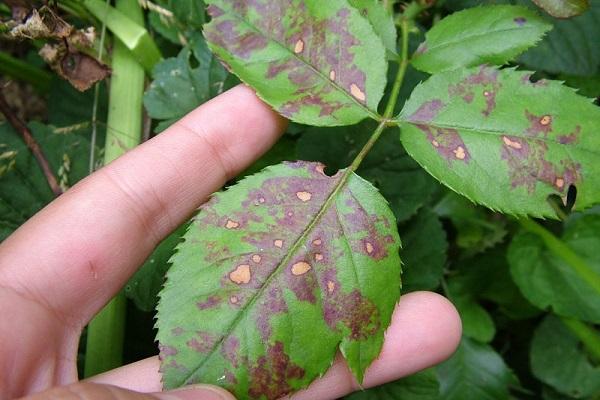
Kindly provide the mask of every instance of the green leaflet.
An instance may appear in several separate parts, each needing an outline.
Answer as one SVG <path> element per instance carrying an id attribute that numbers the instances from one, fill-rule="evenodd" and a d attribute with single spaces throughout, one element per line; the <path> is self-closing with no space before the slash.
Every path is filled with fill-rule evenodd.
<path id="1" fill-rule="evenodd" d="M 178 248 L 158 305 L 158 338 L 161 350 L 161 369 L 166 389 L 198 382 L 222 385 L 240 398 L 261 398 L 274 399 L 306 386 L 330 367 L 338 346 L 356 377 L 361 382 L 365 370 L 378 355 L 383 341 L 383 334 L 399 296 L 400 278 L 399 240 L 393 215 L 386 202 L 370 184 L 354 174 L 346 175 L 341 171 L 331 178 L 323 174 L 323 164 L 299 162 L 270 167 L 215 196 L 201 209 Z"/>
<path id="2" fill-rule="evenodd" d="M 600 46 L 594 45 L 600 35 L 600 2 L 592 1 L 590 10 L 577 17 L 567 20 L 553 20 L 553 29 L 538 45 L 528 51 L 519 60 L 532 69 L 554 73 L 561 73 L 573 75 L 590 76 L 600 73 Z"/>
<path id="3" fill-rule="evenodd" d="M 543 9 L 549 14 L 557 18 L 570 18 L 581 14 L 589 8 L 590 4 L 589 0 L 532 0 L 536 5 Z"/>
<path id="4" fill-rule="evenodd" d="M 591 396 L 600 394 L 600 367 L 593 365 L 580 344 L 576 336 L 555 316 L 549 315 L 537 328 L 532 341 L 530 355 L 532 371 L 540 380 L 562 393 L 577 398 L 587 398 Z"/>
<path id="5" fill-rule="evenodd" d="M 448 284 L 448 297 L 456 307 L 461 317 L 463 331 L 463 335 L 484 343 L 489 343 L 494 337 L 496 333 L 494 322 L 487 310 L 480 305 L 475 297 L 475 293 L 463 284 L 464 279 L 459 278 L 457 279 L 449 279 Z"/>
<path id="6" fill-rule="evenodd" d="M 256 89 L 259 96 L 285 116 L 297 122 L 320 126 L 349 125 L 368 117 L 376 117 L 377 107 L 385 86 L 387 68 L 384 46 L 367 20 L 345 0 L 330 0 L 325 2 L 320 0 L 210 0 L 208 10 L 213 19 L 205 28 L 205 35 L 212 49 L 242 80 Z"/>
<path id="7" fill-rule="evenodd" d="M 505 213 L 555 217 L 555 212 L 546 200 L 549 195 L 558 195 L 565 198 L 571 184 L 578 189 L 574 209 L 582 210 L 600 201 L 600 137 L 597 133 L 600 122 L 600 109 L 589 100 L 576 94 L 574 90 L 552 81 L 530 82 L 530 73 L 511 69 L 500 70 L 483 66 L 476 68 L 452 71 L 435 75 L 416 89 L 402 111 L 399 120 L 402 131 L 401 140 L 409 154 L 441 182 L 475 202 Z"/>
<path id="8" fill-rule="evenodd" d="M 571 267 L 556 255 L 547 250 L 541 238 L 531 233 L 522 233 L 515 236 L 509 248 L 508 255 L 512 275 L 515 282 L 525 297 L 533 304 L 542 309 L 552 308 L 557 314 L 595 323 L 600 323 L 600 303 L 598 299 L 598 292 Z M 600 256 L 597 250 L 600 245 L 600 216 L 590 215 L 581 218 L 571 224 L 565 231 L 562 239 L 564 243 L 586 261 L 588 265 L 600 275 Z"/>
<path id="9" fill-rule="evenodd" d="M 219 62 L 211 54 L 203 38 L 198 36 L 190 46 L 184 47 L 176 58 L 169 58 L 157 64 L 153 72 L 153 81 L 144 95 L 144 104 L 149 116 L 155 119 L 163 120 L 156 129 L 157 133 L 162 131 L 198 106 L 221 93 L 224 88 L 224 83 L 228 74 Z M 191 67 L 191 57 L 196 59 L 199 65 L 195 68 Z"/>
<path id="10" fill-rule="evenodd" d="M 472 8 L 452 14 L 441 21 L 426 33 L 426 41 L 420 45 L 412 59 L 412 63 L 417 69 L 432 73 L 437 73 L 463 67 L 470 67 L 486 63 L 501 65 L 511 60 L 533 45 L 541 39 L 545 33 L 551 29 L 551 25 L 545 21 L 534 12 L 522 6 L 499 5 Z"/>
<path id="11" fill-rule="evenodd" d="M 508 386 L 516 381 L 514 376 L 501 357 L 492 347 L 477 342 L 464 336 L 459 347 L 452 357 L 437 367 L 440 384 L 440 398 L 446 400 L 505 400 L 509 398 Z"/>
<path id="12" fill-rule="evenodd" d="M 371 24 L 373 28 L 382 41 L 387 50 L 395 54 L 397 51 L 397 32 L 393 17 L 387 11 L 380 0 L 348 0 L 351 6 L 357 8 L 360 12 Z"/>

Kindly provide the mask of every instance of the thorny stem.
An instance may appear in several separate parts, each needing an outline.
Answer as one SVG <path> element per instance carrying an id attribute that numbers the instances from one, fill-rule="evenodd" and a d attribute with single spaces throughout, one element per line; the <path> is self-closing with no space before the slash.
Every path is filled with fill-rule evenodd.
<path id="1" fill-rule="evenodd" d="M 5 116 L 8 121 L 15 130 L 22 138 L 29 149 L 36 159 L 45 176 L 49 186 L 56 197 L 60 196 L 63 192 L 42 149 L 37 141 L 36 141 L 28 127 L 14 114 L 7 102 L 2 92 L 0 90 L 0 110 Z"/>
<path id="2" fill-rule="evenodd" d="M 400 25 L 402 40 L 402 45 L 399 69 L 394 82 L 390 97 L 386 106 L 383 116 L 377 128 L 355 158 L 348 169 L 350 173 L 356 171 L 366 156 L 380 137 L 384 130 L 389 125 L 395 109 L 409 62 L 408 57 L 409 19 L 403 18 Z"/>

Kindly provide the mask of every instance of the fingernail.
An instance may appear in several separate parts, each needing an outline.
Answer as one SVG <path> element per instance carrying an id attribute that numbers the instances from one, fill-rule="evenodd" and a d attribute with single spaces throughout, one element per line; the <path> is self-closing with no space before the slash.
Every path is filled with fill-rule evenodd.
<path id="1" fill-rule="evenodd" d="M 158 397 L 162 400 L 235 400 L 235 397 L 225 390 L 219 387 L 210 385 L 192 385 L 162 393 Z"/>

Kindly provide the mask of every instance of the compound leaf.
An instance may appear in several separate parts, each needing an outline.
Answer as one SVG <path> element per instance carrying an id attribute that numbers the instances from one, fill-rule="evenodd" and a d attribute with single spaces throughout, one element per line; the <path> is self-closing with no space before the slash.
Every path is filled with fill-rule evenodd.
<path id="1" fill-rule="evenodd" d="M 472 8 L 452 14 L 441 21 L 426 33 L 426 41 L 421 44 L 414 55 L 412 63 L 417 69 L 432 73 L 436 73 L 463 67 L 470 67 L 486 63 L 501 65 L 513 59 L 528 48 L 536 44 L 551 27 L 549 23 L 532 11 L 522 6 L 498 5 Z"/>
<path id="2" fill-rule="evenodd" d="M 201 382 L 224 386 L 240 398 L 278 398 L 307 385 L 327 370 L 333 361 L 338 346 L 359 382 L 367 367 L 379 353 L 383 340 L 383 334 L 399 296 L 400 276 L 399 243 L 394 218 L 385 201 L 372 186 L 355 174 L 342 171 L 332 177 L 325 175 L 322 164 L 299 162 L 279 164 L 243 180 L 223 193 L 215 195 L 200 211 L 178 248 L 158 305 L 158 323 L 163 379 L 166 388 Z"/>
<path id="3" fill-rule="evenodd" d="M 532 0 L 536 5 L 552 16 L 558 18 L 570 18 L 581 14 L 590 8 L 590 4 L 589 0 Z"/>
<path id="4" fill-rule="evenodd" d="M 434 176 L 452 189 L 476 202 L 506 213 L 556 217 L 555 212 L 546 199 L 551 195 L 560 195 L 564 200 L 571 185 L 578 189 L 574 208 L 579 211 L 600 201 L 600 165 L 596 162 L 600 154 L 600 137 L 597 130 L 600 123 L 600 109 L 589 100 L 576 94 L 574 90 L 552 81 L 543 80 L 533 83 L 528 72 L 482 66 L 477 68 L 456 70 L 435 75 L 416 88 L 400 115 L 402 133 L 401 140 L 409 154 Z"/>
<path id="5" fill-rule="evenodd" d="M 369 22 L 345 0 L 257 0 L 250 2 L 239 0 L 210 0 L 208 10 L 213 19 L 205 28 L 205 35 L 213 51 L 245 82 L 257 90 L 258 95 L 285 116 L 297 122 L 313 125 L 328 126 L 353 124 L 367 117 L 376 115 L 377 106 L 382 96 L 386 81 L 386 69 L 385 48 Z"/>

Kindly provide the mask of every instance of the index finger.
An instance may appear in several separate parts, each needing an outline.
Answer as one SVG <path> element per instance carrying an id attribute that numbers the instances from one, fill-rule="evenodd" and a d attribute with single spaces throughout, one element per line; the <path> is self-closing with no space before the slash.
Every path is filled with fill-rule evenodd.
<path id="1" fill-rule="evenodd" d="M 286 121 L 258 99 L 252 90 L 244 86 L 238 86 L 198 108 L 165 132 L 133 150 L 79 183 L 36 215 L 0 245 L 0 285 L 10 287 L 45 305 L 77 325 L 84 325 L 124 284 L 160 241 L 185 220 L 211 194 L 271 147 L 285 128 Z"/>

